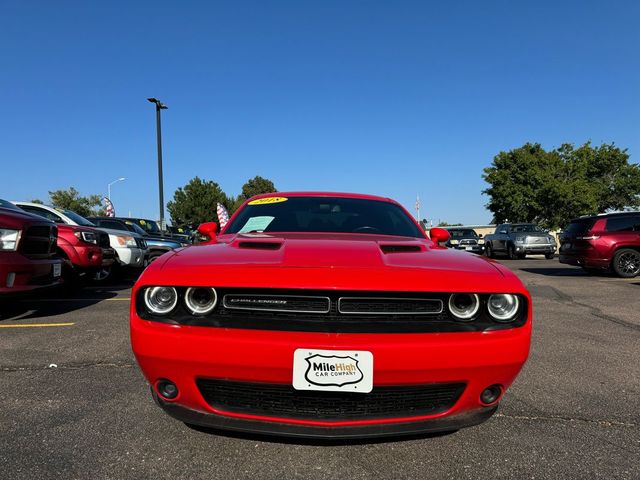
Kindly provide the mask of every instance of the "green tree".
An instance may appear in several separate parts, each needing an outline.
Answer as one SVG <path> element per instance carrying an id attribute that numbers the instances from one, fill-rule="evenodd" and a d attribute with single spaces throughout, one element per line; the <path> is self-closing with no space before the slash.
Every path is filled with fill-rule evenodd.
<path id="1" fill-rule="evenodd" d="M 242 187 L 241 193 L 236 197 L 230 197 L 230 202 L 227 206 L 231 209 L 229 213 L 233 213 L 245 201 L 253 196 L 261 194 L 277 192 L 277 190 L 274 184 L 271 180 L 259 176 L 253 178 L 248 180 Z"/>
<path id="2" fill-rule="evenodd" d="M 173 199 L 166 204 L 173 224 L 178 226 L 193 225 L 198 225 L 205 222 L 217 221 L 217 217 L 216 210 L 218 202 L 227 204 L 229 199 L 217 183 L 211 181 L 203 180 L 196 176 L 187 183 L 184 188 L 180 187 L 175 191 Z"/>
<path id="3" fill-rule="evenodd" d="M 570 144 L 564 144 L 548 153 L 538 144 L 526 144 L 521 147 L 496 155 L 491 166 L 484 169 L 483 179 L 491 186 L 482 192 L 491 198 L 486 207 L 493 213 L 495 222 L 537 222 L 549 228 L 563 227 L 571 218 L 640 205 L 640 165 L 630 164 L 628 152 L 609 143 L 594 147 L 589 142 L 577 148 Z"/>
<path id="4" fill-rule="evenodd" d="M 79 192 L 73 186 L 66 190 L 48 191 L 52 206 L 58 208 L 70 210 L 82 216 L 100 216 L 105 214 L 105 210 L 102 206 L 102 197 L 98 195 L 80 196 Z"/>

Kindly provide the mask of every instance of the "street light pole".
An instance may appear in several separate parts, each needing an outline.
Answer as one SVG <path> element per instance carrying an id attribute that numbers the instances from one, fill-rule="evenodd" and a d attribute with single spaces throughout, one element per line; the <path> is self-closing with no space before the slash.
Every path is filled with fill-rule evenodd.
<path id="1" fill-rule="evenodd" d="M 110 193 L 111 185 L 112 185 L 118 182 L 126 180 L 126 178 L 125 177 L 121 177 L 113 181 L 108 184 L 108 193 L 107 197 L 110 201 Z"/>
<path id="2" fill-rule="evenodd" d="M 159 195 L 160 227 L 164 231 L 164 207 L 163 184 L 162 155 L 161 125 L 161 110 L 169 108 L 156 98 L 147 98 L 148 101 L 155 104 L 156 108 L 156 118 L 157 140 L 158 170 Z"/>

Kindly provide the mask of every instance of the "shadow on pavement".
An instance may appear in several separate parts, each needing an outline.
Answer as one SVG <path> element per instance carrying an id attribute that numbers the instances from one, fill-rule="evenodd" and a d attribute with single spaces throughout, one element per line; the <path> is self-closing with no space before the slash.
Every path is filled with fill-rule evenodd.
<path id="1" fill-rule="evenodd" d="M 130 289 L 133 282 L 120 280 L 117 285 L 99 284 L 91 284 L 83 288 L 68 289 L 63 286 L 52 288 L 42 292 L 36 292 L 0 300 L 0 324 L 8 324 L 13 321 L 34 319 L 65 314 L 94 305 L 104 300 L 118 296 L 118 291 Z"/>
<path id="2" fill-rule="evenodd" d="M 588 273 L 579 268 L 570 268 L 548 267 L 541 267 L 537 268 L 520 268 L 519 270 L 530 273 L 547 276 L 570 277 L 578 277 L 601 276 L 609 276 L 609 274 L 605 271 L 594 273 Z"/>

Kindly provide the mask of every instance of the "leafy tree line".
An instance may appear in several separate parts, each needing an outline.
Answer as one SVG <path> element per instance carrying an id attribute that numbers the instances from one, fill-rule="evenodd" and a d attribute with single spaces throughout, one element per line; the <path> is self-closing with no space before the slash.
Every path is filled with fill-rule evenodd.
<path id="1" fill-rule="evenodd" d="M 483 178 L 490 186 L 482 192 L 491 198 L 486 206 L 494 214 L 494 222 L 535 222 L 552 229 L 564 227 L 572 218 L 640 206 L 640 166 L 629 162 L 629 155 L 626 149 L 621 149 L 613 144 L 604 144 L 595 147 L 589 142 L 576 148 L 573 144 L 565 144 L 548 152 L 539 144 L 527 143 L 521 147 L 500 153 L 494 157 L 492 165 L 484 170 Z"/>
<path id="2" fill-rule="evenodd" d="M 66 190 L 57 190 L 48 192 L 51 206 L 58 208 L 70 210 L 84 217 L 95 216 L 104 216 L 106 212 L 102 204 L 102 196 L 93 194 L 86 196 L 82 196 L 73 186 Z M 31 201 L 35 203 L 44 204 L 40 199 L 34 199 Z"/>
<path id="3" fill-rule="evenodd" d="M 197 225 L 204 222 L 217 221 L 216 208 L 218 202 L 226 206 L 230 215 L 247 199 L 257 194 L 276 192 L 275 184 L 270 180 L 257 176 L 247 181 L 242 187 L 240 194 L 236 196 L 226 194 L 216 182 L 209 180 L 204 180 L 196 176 L 183 187 L 178 188 L 174 194 L 173 200 L 167 203 L 167 209 L 170 214 L 172 223 L 179 226 L 190 225 Z"/>

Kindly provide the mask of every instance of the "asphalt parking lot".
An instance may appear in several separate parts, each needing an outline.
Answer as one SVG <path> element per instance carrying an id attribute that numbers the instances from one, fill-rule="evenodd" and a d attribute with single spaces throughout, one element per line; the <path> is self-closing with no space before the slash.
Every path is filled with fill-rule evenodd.
<path id="1" fill-rule="evenodd" d="M 130 286 L 126 284 L 87 288 L 69 299 L 53 294 L 41 300 L 14 302 L 0 319 L 0 476 L 7 479 L 188 478 L 309 478 L 376 479 L 409 478 L 640 478 L 640 278 L 627 280 L 606 276 L 589 277 L 576 268 L 560 265 L 557 261 L 535 257 L 519 261 L 504 260 L 528 286 L 534 298 L 535 322 L 531 356 L 520 377 L 506 395 L 497 414 L 485 424 L 446 435 L 356 443 L 303 443 L 275 438 L 251 437 L 191 429 L 165 415 L 153 402 L 129 348 L 128 322 Z"/>

